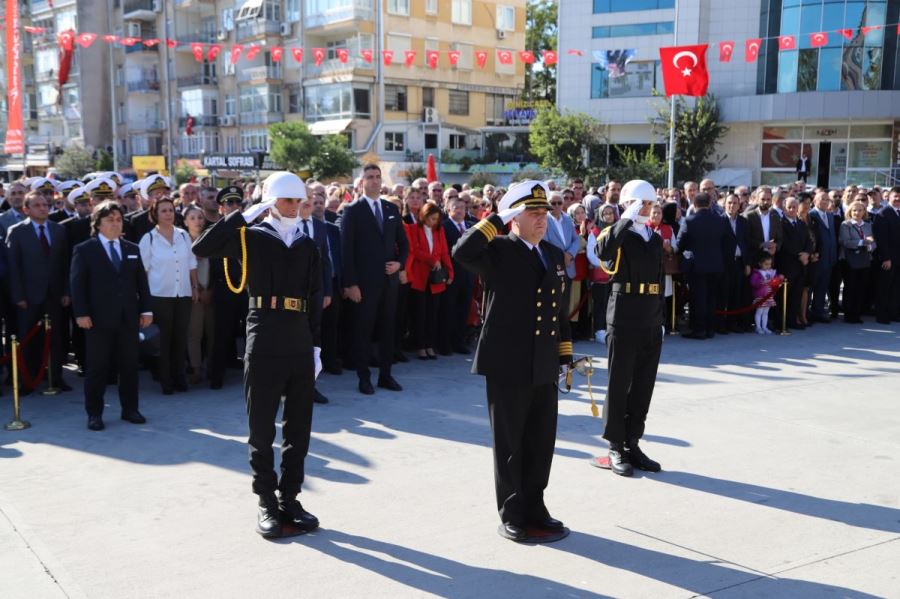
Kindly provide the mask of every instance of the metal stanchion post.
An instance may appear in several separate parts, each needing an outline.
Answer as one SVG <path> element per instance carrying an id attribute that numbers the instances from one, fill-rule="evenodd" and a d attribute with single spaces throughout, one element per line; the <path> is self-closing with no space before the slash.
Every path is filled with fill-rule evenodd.
<path id="1" fill-rule="evenodd" d="M 677 322 L 676 313 L 677 307 L 676 282 L 673 277 L 672 284 L 672 303 L 671 320 L 671 324 L 670 335 L 679 335 L 679 331 L 677 329 Z"/>
<path id="2" fill-rule="evenodd" d="M 791 334 L 788 330 L 787 325 L 787 319 L 786 312 L 787 314 L 788 291 L 788 283 L 785 278 L 783 285 L 783 293 L 782 310 L 783 314 L 782 321 L 782 329 L 779 334 L 782 336 L 787 336 Z"/>
<path id="3" fill-rule="evenodd" d="M 55 387 L 53 376 L 52 348 L 48 355 L 47 370 L 47 375 L 48 385 L 47 389 L 42 392 L 42 395 L 49 396 L 58 395 L 61 391 L 59 388 Z M 45 337 L 51 334 L 51 327 L 49 315 L 45 313 L 44 318 L 44 333 Z M 52 337 L 51 339 L 51 348 L 52 346 Z"/>
<path id="4" fill-rule="evenodd" d="M 5 425 L 4 429 L 8 431 L 17 431 L 26 429 L 31 426 L 29 422 L 21 420 L 19 391 L 18 382 L 18 361 L 17 357 L 18 349 L 18 344 L 15 335 L 11 335 L 11 352 L 12 350 L 11 360 L 13 387 L 13 403 L 14 411 L 13 420 Z"/>

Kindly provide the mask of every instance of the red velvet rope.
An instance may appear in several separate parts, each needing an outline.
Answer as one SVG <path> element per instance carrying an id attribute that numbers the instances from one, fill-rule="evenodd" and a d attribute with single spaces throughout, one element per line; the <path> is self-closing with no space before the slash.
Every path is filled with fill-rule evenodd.
<path id="1" fill-rule="evenodd" d="M 44 336 L 44 344 L 41 361 L 41 365 L 37 374 L 33 380 L 25 363 L 21 344 L 17 348 L 17 360 L 24 389 L 34 389 L 42 382 L 47 370 L 49 362 L 52 329 Z"/>
<path id="2" fill-rule="evenodd" d="M 18 343 L 19 347 L 24 347 L 28 345 L 33 339 L 36 335 L 39 330 L 43 327 L 43 320 L 36 323 L 32 328 Z M 9 354 L 0 358 L 0 365 L 8 363 L 11 358 Z"/>
<path id="3" fill-rule="evenodd" d="M 569 316 L 570 321 L 575 315 L 579 313 L 584 306 L 588 297 L 588 293 L 582 293 L 582 295 L 579 304 Z"/>

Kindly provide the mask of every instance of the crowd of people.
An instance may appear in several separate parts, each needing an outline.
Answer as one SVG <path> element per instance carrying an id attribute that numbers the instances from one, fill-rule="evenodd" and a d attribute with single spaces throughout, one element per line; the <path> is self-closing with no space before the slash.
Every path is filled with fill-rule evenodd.
<path id="1" fill-rule="evenodd" d="M 46 314 L 51 325 L 50 373 L 57 388 L 71 390 L 66 363 L 89 381 L 84 392 L 102 405 L 103 387 L 117 377 L 126 420 L 143 421 L 137 409 L 137 378 L 126 373 L 139 359 L 167 395 L 203 384 L 218 390 L 242 366 L 248 295 L 234 293 L 246 264 L 196 255 L 191 247 L 211 225 L 260 201 L 263 187 L 255 180 L 235 180 L 220 188 L 209 178 L 176 186 L 166 177 L 156 174 L 130 183 L 117 173 L 94 173 L 80 181 L 56 181 L 38 176 L 4 185 L 0 219 L 0 304 L 8 353 L 11 334 L 23 338 Z M 789 186 L 723 189 L 706 180 L 676 189 L 658 189 L 648 225 L 663 241 L 667 332 L 677 329 L 688 338 L 707 339 L 719 334 L 754 332 L 763 335 L 780 328 L 782 312 L 790 329 L 802 329 L 842 317 L 846 323 L 860 323 L 870 315 L 881 325 L 900 320 L 900 188 L 809 189 L 802 181 Z M 482 188 L 417 179 L 410 184 L 385 185 L 378 168 L 370 168 L 349 185 L 306 180 L 307 198 L 301 202 L 297 224 L 316 244 L 322 257 L 321 318 L 313 334 L 325 373 L 357 372 L 360 393 L 374 394 L 369 367 L 378 367 L 377 387 L 395 391 L 403 388 L 391 373 L 393 363 L 467 353 L 483 312 L 481 281 L 453 259 L 453 249 L 466 231 L 494 212 L 506 189 L 489 185 Z M 573 339 L 605 341 L 610 276 L 617 264 L 598 259 L 597 241 L 622 213 L 619 181 L 588 189 L 580 178 L 563 184 L 547 180 L 551 210 L 545 239 L 563 251 L 567 280 L 564 301 L 570 308 Z M 42 330 L 23 349 L 24 366 L 32 376 L 42 368 Z M 121 314 L 133 315 L 129 328 L 101 335 L 100 330 L 117 329 Z M 97 239 L 95 250 L 82 244 Z M 328 403 L 318 391 L 316 401 Z"/>

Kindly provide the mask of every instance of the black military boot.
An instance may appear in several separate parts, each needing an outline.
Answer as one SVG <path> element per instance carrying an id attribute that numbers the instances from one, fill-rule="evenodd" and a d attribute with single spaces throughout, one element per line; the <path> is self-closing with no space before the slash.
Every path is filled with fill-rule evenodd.
<path id="1" fill-rule="evenodd" d="M 259 505 L 257 529 L 258 533 L 265 538 L 277 538 L 281 536 L 282 532 L 281 522 L 279 516 L 279 502 L 274 494 L 267 495 L 260 495 L 258 505 Z"/>
<path id="2" fill-rule="evenodd" d="M 610 443 L 608 456 L 611 470 L 617 475 L 629 477 L 633 475 L 633 468 L 625 449 L 624 444 L 620 443 Z"/>
<path id="3" fill-rule="evenodd" d="M 638 439 L 633 439 L 628 441 L 628 448 L 631 464 L 638 469 L 651 472 L 659 472 L 661 469 L 661 465 L 657 462 L 651 459 L 640 449 Z"/>
<path id="4" fill-rule="evenodd" d="M 279 504 L 279 509 L 282 523 L 291 525 L 301 530 L 309 532 L 318 528 L 319 524 L 318 518 L 306 511 L 295 497 L 282 497 Z"/>

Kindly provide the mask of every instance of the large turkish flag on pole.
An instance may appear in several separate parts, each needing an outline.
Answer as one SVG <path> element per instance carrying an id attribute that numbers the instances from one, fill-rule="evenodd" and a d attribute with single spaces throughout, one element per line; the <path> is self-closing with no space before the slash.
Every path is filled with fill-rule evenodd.
<path id="1" fill-rule="evenodd" d="M 666 96 L 678 95 L 693 96 L 702 96 L 706 94 L 709 82 L 709 76 L 706 64 L 706 55 L 708 44 L 660 48 L 660 55 Z"/>
<path id="2" fill-rule="evenodd" d="M 4 152 L 10 154 L 25 153 L 22 113 L 21 47 L 19 6 L 17 0 L 6 0 L 6 17 L 7 79 L 7 102 L 8 112 L 6 137 L 4 147 Z"/>

